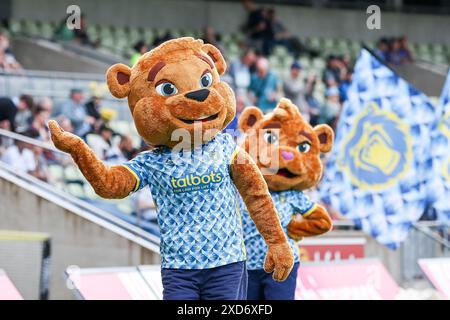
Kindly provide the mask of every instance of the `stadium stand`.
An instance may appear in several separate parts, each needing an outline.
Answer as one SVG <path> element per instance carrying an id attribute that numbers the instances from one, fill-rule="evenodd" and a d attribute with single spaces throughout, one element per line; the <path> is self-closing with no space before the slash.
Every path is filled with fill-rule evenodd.
<path id="1" fill-rule="evenodd" d="M 157 29 L 153 29 L 122 27 L 102 25 L 91 25 L 87 27 L 87 34 L 95 41 L 99 41 L 101 51 L 108 52 L 112 52 L 124 56 L 130 56 L 132 53 L 132 46 L 140 39 L 145 39 L 150 42 L 159 36 L 169 33 L 174 37 L 185 36 L 190 36 L 197 37 L 201 36 L 201 31 L 197 30 Z M 336 38 L 308 37 L 304 39 L 305 44 L 321 52 L 323 56 L 330 54 L 337 54 L 348 55 L 355 59 L 363 42 L 350 39 Z M 55 23 L 42 21 L 18 20 L 9 21 L 11 35 L 22 35 L 34 37 L 41 37 L 48 40 L 53 40 L 55 32 L 57 27 Z M 450 60 L 450 44 L 422 43 L 410 43 L 412 54 L 419 59 L 437 63 L 448 63 Z M 243 38 L 242 33 L 233 33 L 222 36 L 222 42 L 229 59 L 237 57 L 239 53 L 239 43 Z M 285 60 L 286 52 L 283 47 L 279 47 L 274 53 L 275 58 L 285 66 L 289 65 L 288 60 Z M 314 60 L 304 59 L 305 66 L 314 66 Z M 370 47 L 375 47 L 375 42 L 368 41 L 364 43 Z"/>

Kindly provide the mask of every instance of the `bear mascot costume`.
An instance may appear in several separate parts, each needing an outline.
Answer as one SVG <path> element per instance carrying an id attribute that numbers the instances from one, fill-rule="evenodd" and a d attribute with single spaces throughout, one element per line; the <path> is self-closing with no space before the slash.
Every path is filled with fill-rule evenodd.
<path id="1" fill-rule="evenodd" d="M 272 112 L 265 115 L 256 107 L 246 107 L 239 118 L 239 128 L 245 134 L 243 142 L 247 151 L 253 158 L 262 171 L 280 217 L 281 224 L 290 238 L 289 242 L 295 254 L 295 262 L 293 270 L 287 280 L 281 283 L 274 281 L 265 275 L 264 268 L 264 253 L 267 247 L 258 233 L 254 223 L 250 219 L 244 203 L 240 200 L 240 208 L 244 223 L 244 235 L 247 251 L 248 285 L 248 300 L 272 300 L 277 299 L 290 300 L 294 299 L 296 284 L 297 270 L 299 266 L 299 256 L 296 242 L 305 237 L 322 234 L 330 230 L 332 226 L 332 221 L 327 212 L 322 206 L 313 203 L 302 191 L 315 186 L 321 178 L 323 169 L 320 158 L 320 152 L 329 152 L 332 147 L 334 136 L 332 129 L 326 125 L 318 125 L 313 127 L 303 119 L 297 107 L 289 99 L 281 99 L 277 106 Z"/>
<path id="2" fill-rule="evenodd" d="M 161 271 L 164 299 L 245 299 L 247 286 L 246 256 L 241 218 L 237 209 L 237 190 L 268 247 L 264 267 L 278 281 L 284 281 L 292 271 L 294 256 L 282 227 L 265 181 L 256 165 L 243 149 L 239 149 L 230 135 L 221 132 L 235 115 L 235 97 L 230 87 L 219 79 L 226 69 L 225 60 L 217 48 L 200 40 L 187 37 L 168 41 L 144 54 L 132 68 L 122 64 L 113 65 L 107 72 L 107 83 L 111 93 L 118 98 L 128 98 L 128 103 L 137 131 L 147 144 L 152 147 L 150 151 L 143 152 L 125 164 L 107 167 L 80 138 L 68 132 L 63 131 L 55 121 L 50 121 L 49 126 L 53 143 L 60 150 L 69 153 L 97 194 L 104 198 L 124 198 L 148 184 L 157 209 L 161 238 L 160 248 L 161 258 Z"/>

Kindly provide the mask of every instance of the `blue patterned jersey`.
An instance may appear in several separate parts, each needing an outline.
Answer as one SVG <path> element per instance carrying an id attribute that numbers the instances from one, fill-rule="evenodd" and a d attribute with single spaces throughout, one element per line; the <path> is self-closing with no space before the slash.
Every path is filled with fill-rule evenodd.
<path id="1" fill-rule="evenodd" d="M 302 191 L 288 190 L 287 191 L 275 192 L 271 192 L 272 199 L 279 215 L 281 225 L 287 234 L 287 227 L 293 215 L 300 214 L 305 217 L 315 209 L 315 205 Z M 243 218 L 244 232 L 244 237 L 247 254 L 247 269 L 254 270 L 263 269 L 265 256 L 267 251 L 267 246 L 263 238 L 259 233 L 247 210 L 244 202 L 240 196 L 239 199 L 239 209 Z M 299 257 L 298 248 L 295 241 L 288 237 L 289 244 L 293 250 L 295 262 L 299 262 Z"/>
<path id="2" fill-rule="evenodd" d="M 237 208 L 237 191 L 230 176 L 230 163 L 235 153 L 236 145 L 230 135 L 219 133 L 213 140 L 191 151 L 182 151 L 176 152 L 166 147 L 160 147 L 141 154 L 124 165 L 136 176 L 138 181 L 135 191 L 149 185 L 157 210 L 161 237 L 160 248 L 162 259 L 162 268 L 187 269 L 207 269 L 245 260 L 245 249 L 242 230 L 242 221 Z"/>

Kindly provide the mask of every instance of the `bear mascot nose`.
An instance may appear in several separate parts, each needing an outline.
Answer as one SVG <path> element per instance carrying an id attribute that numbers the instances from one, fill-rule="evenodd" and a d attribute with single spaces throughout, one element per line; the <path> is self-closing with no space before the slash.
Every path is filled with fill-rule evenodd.
<path id="1" fill-rule="evenodd" d="M 286 160 L 292 160 L 294 158 L 294 154 L 291 152 L 286 151 L 282 151 L 281 153 L 282 157 Z"/>
<path id="2" fill-rule="evenodd" d="M 210 92 L 208 89 L 202 89 L 194 91 L 185 94 L 185 97 L 190 99 L 195 100 L 199 102 L 203 102 L 208 96 Z"/>

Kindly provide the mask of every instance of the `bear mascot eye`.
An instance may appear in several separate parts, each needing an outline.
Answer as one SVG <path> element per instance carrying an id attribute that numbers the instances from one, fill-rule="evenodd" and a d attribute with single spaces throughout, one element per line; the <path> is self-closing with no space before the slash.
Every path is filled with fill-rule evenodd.
<path id="1" fill-rule="evenodd" d="M 264 140 L 265 141 L 270 144 L 277 144 L 278 142 L 278 138 L 273 132 L 267 131 L 269 132 L 265 132 L 263 136 Z"/>
<path id="2" fill-rule="evenodd" d="M 213 80 L 212 76 L 210 72 L 206 72 L 201 78 L 200 81 L 200 85 L 202 88 L 206 88 L 211 86 Z"/>
<path id="3" fill-rule="evenodd" d="M 178 90 L 175 85 L 169 82 L 163 82 L 156 86 L 156 89 L 157 93 L 163 96 L 168 96 L 175 95 L 178 91 Z"/>
<path id="4" fill-rule="evenodd" d="M 298 149 L 301 153 L 305 153 L 309 152 L 309 151 L 311 147 L 311 145 L 307 142 L 303 142 L 298 145 Z"/>

